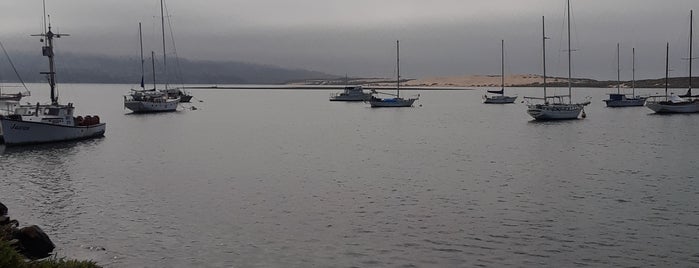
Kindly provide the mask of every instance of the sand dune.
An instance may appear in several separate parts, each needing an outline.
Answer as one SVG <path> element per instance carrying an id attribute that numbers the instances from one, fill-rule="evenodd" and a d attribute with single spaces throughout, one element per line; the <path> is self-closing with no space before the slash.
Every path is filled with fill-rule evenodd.
<path id="1" fill-rule="evenodd" d="M 406 86 L 423 86 L 446 87 L 496 87 L 501 85 L 501 77 L 498 75 L 465 75 L 462 76 L 429 77 L 415 80 L 411 80 L 405 83 Z M 520 74 L 518 75 L 506 75 L 505 80 L 505 86 L 510 86 L 529 85 L 543 82 L 542 76 L 534 74 Z M 547 82 L 560 82 L 565 81 L 561 78 L 547 77 Z"/>

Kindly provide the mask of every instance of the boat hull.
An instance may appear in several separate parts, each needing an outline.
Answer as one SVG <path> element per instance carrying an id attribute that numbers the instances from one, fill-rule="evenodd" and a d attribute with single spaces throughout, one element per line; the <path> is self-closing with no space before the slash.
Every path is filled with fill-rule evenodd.
<path id="1" fill-rule="evenodd" d="M 678 103 L 651 102 L 646 102 L 646 107 L 652 110 L 656 113 L 699 113 L 699 100 L 694 100 L 694 101 Z"/>
<path id="2" fill-rule="evenodd" d="M 371 107 L 375 108 L 390 107 L 410 107 L 412 106 L 416 99 L 392 99 L 389 101 L 381 99 L 382 100 L 371 100 L 370 103 Z"/>
<path id="3" fill-rule="evenodd" d="M 189 95 L 181 95 L 180 98 L 180 102 L 183 103 L 189 103 L 191 100 L 193 96 Z"/>
<path id="4" fill-rule="evenodd" d="M 516 101 L 517 97 L 503 96 L 493 96 L 489 97 L 486 97 L 484 101 L 484 103 L 489 104 L 508 104 L 513 103 Z"/>
<path id="5" fill-rule="evenodd" d="M 572 105 L 530 105 L 526 112 L 536 120 L 565 120 L 578 119 L 578 118 L 582 111 L 582 105 L 570 104 Z"/>
<path id="6" fill-rule="evenodd" d="M 162 102 L 135 101 L 134 101 L 133 100 L 129 101 L 125 101 L 124 106 L 135 113 L 149 113 L 166 112 L 170 112 L 175 111 L 179 103 L 177 100 Z"/>
<path id="7" fill-rule="evenodd" d="M 2 127 L 4 143 L 8 145 L 16 145 L 42 143 L 76 140 L 86 139 L 96 137 L 100 137 L 104 135 L 106 127 L 106 123 L 101 123 L 88 126 L 69 126 L 52 124 L 48 123 L 14 120 L 3 117 L 0 121 L 0 127 Z"/>
<path id="8" fill-rule="evenodd" d="M 345 95 L 339 95 L 330 97 L 329 101 L 338 101 L 353 102 L 366 101 L 370 99 L 372 95 L 368 94 L 365 96 L 358 95 L 360 96 L 352 95 L 349 96 Z"/>

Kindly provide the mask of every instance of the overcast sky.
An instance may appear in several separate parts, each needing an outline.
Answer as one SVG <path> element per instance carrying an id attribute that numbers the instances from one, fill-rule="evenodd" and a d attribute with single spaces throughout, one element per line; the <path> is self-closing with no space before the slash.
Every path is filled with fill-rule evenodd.
<path id="1" fill-rule="evenodd" d="M 404 76 L 415 78 L 438 75 L 497 74 L 500 69 L 500 40 L 505 39 L 506 73 L 541 73 L 541 17 L 546 16 L 547 35 L 551 38 L 547 43 L 547 69 L 550 75 L 566 76 L 566 69 L 564 20 L 565 0 L 274 0 L 165 0 L 179 56 L 187 59 L 232 60 L 314 70 L 341 75 L 391 77 L 395 71 L 395 40 L 401 39 L 401 71 Z M 689 9 L 699 10 L 699 0 L 573 0 L 573 64 L 574 76 L 616 80 L 616 43 L 621 42 L 622 79 L 631 79 L 631 48 L 636 47 L 637 78 L 664 77 L 665 42 L 670 42 L 670 63 L 673 77 L 686 75 L 689 37 Z M 159 0 L 45 0 L 54 28 L 72 35 L 58 41 L 59 52 L 138 56 L 138 21 L 143 23 L 145 50 L 160 53 Z M 27 35 L 41 31 L 42 0 L 1 0 L 0 7 L 0 38 L 10 51 L 31 50 L 41 53 L 38 39 Z"/>

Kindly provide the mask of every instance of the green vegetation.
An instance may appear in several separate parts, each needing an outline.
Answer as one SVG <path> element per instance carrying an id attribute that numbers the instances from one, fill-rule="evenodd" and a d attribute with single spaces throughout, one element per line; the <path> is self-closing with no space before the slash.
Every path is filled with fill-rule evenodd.
<path id="1" fill-rule="evenodd" d="M 100 268 L 97 264 L 91 261 L 86 261 L 66 260 L 63 258 L 51 257 L 46 259 L 33 261 L 28 261 L 10 245 L 7 241 L 0 239 L 0 268 Z"/>

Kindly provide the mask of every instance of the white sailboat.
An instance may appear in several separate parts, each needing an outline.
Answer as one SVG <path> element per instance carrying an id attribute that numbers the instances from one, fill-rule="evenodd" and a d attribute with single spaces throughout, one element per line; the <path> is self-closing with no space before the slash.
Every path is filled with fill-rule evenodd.
<path id="1" fill-rule="evenodd" d="M 66 105 L 59 104 L 56 89 L 56 74 L 54 66 L 54 38 L 59 38 L 68 34 L 53 33 L 50 24 L 44 33 L 32 36 L 41 36 L 44 43 L 42 50 L 43 56 L 49 57 L 49 72 L 41 72 L 47 76 L 50 89 L 51 104 L 22 105 L 16 108 L 14 113 L 0 117 L 0 125 L 3 131 L 4 142 L 9 145 L 53 142 L 91 138 L 104 135 L 106 124 L 100 122 L 99 116 L 73 117 L 75 107 L 71 102 Z"/>
<path id="2" fill-rule="evenodd" d="M 622 107 L 643 106 L 647 98 L 648 97 L 635 96 L 635 48 L 632 49 L 633 58 L 632 63 L 632 95 L 622 94 L 620 88 L 621 84 L 620 79 L 620 45 L 621 44 L 617 43 L 617 93 L 613 93 L 609 94 L 609 99 L 604 100 L 608 108 L 609 107 Z"/>
<path id="3" fill-rule="evenodd" d="M 178 105 L 180 101 L 180 97 L 170 98 L 167 93 L 157 90 L 156 86 L 154 57 L 154 53 L 151 51 L 151 57 L 153 69 L 153 89 L 145 89 L 144 80 L 144 68 L 143 51 L 142 38 L 141 23 L 139 23 L 139 37 L 140 45 L 141 67 L 141 89 L 131 89 L 131 94 L 124 96 L 124 107 L 136 113 L 144 113 L 167 112 L 176 111 Z"/>
<path id="4" fill-rule="evenodd" d="M 375 108 L 386 107 L 411 107 L 415 101 L 419 98 L 419 95 L 413 98 L 400 98 L 400 57 L 399 42 L 397 39 L 396 43 L 397 53 L 397 62 L 396 60 L 397 68 L 396 93 L 395 95 L 387 93 L 380 93 L 382 94 L 395 96 L 392 98 L 380 98 L 373 96 L 369 100 L 371 107 Z"/>
<path id="5" fill-rule="evenodd" d="M 0 86 L 0 104 L 4 104 L 7 102 L 19 102 L 23 96 L 30 96 L 30 92 L 26 86 L 15 66 L 12 60 L 6 50 L 1 41 L 0 43 L 0 47 L 3 51 L 9 63 L 17 77 L 23 85 L 25 92 L 10 93 L 4 92 L 2 86 Z M 1 131 L 0 134 L 1 136 Z"/>
<path id="6" fill-rule="evenodd" d="M 646 107 L 647 107 L 657 113 L 695 113 L 699 112 L 699 95 L 692 95 L 692 51 L 693 41 L 692 43 L 693 35 L 693 11 L 690 10 L 690 26 L 689 59 L 689 87 L 687 93 L 680 96 L 674 95 L 668 96 L 667 82 L 668 70 L 668 61 L 666 57 L 666 86 L 664 100 L 658 100 L 657 96 L 646 102 Z M 667 49 L 669 51 L 669 43 Z M 665 54 L 668 54 L 667 50 Z"/>
<path id="7" fill-rule="evenodd" d="M 484 97 L 484 103 L 489 104 L 505 104 L 514 103 L 518 96 L 508 96 L 504 95 L 504 76 L 505 78 L 504 69 L 504 40 L 501 40 L 501 88 L 499 91 L 491 90 L 486 91 L 489 93 L 496 94 L 500 95 L 496 95 L 488 96 L 487 93 Z"/>
<path id="8" fill-rule="evenodd" d="M 578 103 L 572 103 L 572 82 L 571 65 L 570 14 L 570 1 L 568 1 L 567 8 L 568 22 L 567 20 L 568 30 L 568 95 L 562 95 L 546 96 L 546 72 L 545 65 L 546 61 L 545 52 L 545 41 L 546 43 L 544 16 L 542 17 L 543 51 L 543 62 L 544 92 L 544 98 L 530 97 L 525 97 L 525 99 L 532 100 L 543 100 L 544 104 L 528 104 L 527 113 L 536 120 L 560 120 L 577 119 L 581 113 L 585 116 L 583 109 L 590 102 Z M 566 98 L 569 102 L 565 102 Z"/>

